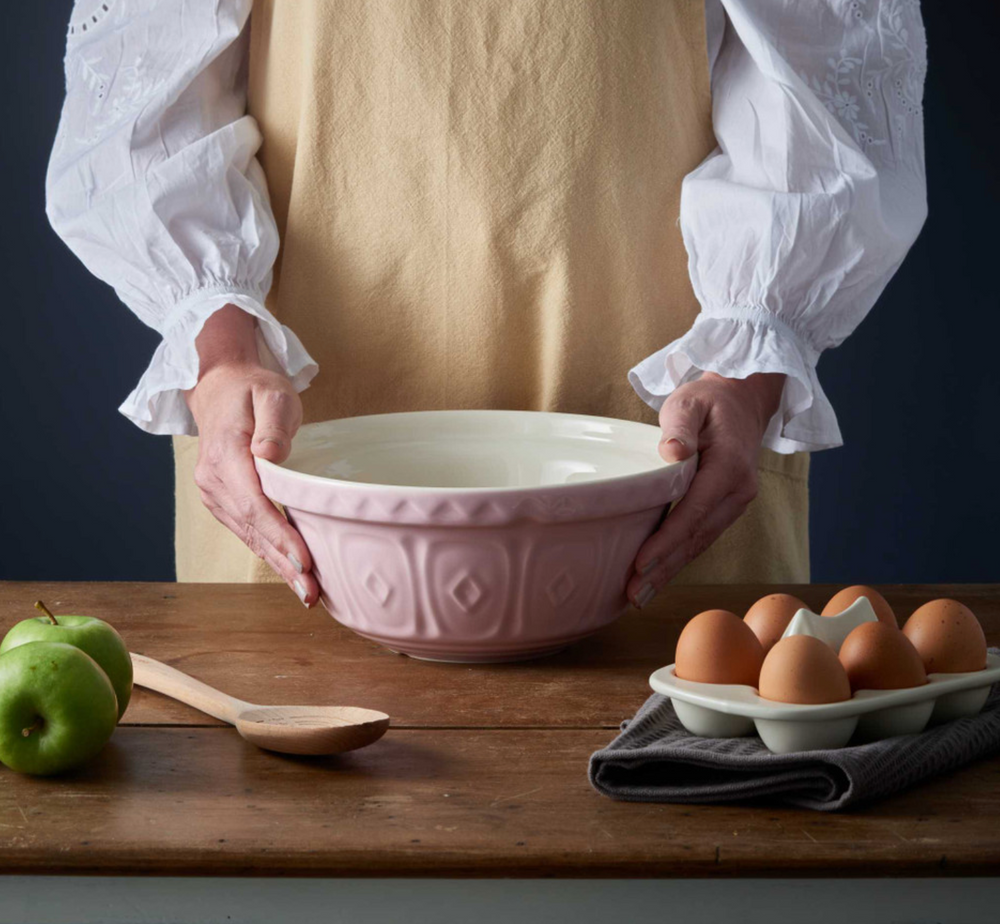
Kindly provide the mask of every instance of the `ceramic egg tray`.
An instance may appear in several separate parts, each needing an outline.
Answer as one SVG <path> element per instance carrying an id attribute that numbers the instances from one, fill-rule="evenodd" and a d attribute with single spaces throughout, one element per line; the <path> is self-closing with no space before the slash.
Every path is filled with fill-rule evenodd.
<path id="1" fill-rule="evenodd" d="M 670 698 L 681 723 L 694 735 L 708 737 L 740 737 L 756 731 L 771 752 L 784 753 L 844 747 L 852 737 L 865 741 L 921 732 L 925 727 L 978 713 L 986 701 L 992 684 L 1000 678 L 1000 656 L 988 654 L 985 669 L 966 673 L 931 673 L 926 685 L 896 690 L 860 690 L 850 700 L 820 705 L 785 704 L 762 698 L 752 686 L 699 683 L 676 678 L 673 664 L 655 671 L 649 679 L 653 690 Z"/>

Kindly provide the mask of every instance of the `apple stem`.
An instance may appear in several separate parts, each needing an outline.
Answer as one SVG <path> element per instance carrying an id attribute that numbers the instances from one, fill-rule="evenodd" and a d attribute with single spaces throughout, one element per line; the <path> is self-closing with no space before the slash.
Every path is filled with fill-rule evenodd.
<path id="1" fill-rule="evenodd" d="M 36 608 L 45 614 L 53 625 L 58 625 L 57 619 L 48 609 L 40 599 L 34 603 L 35 608 Z"/>
<path id="2" fill-rule="evenodd" d="M 22 729 L 22 737 L 28 737 L 32 732 L 41 728 L 43 724 L 42 718 L 38 717 L 31 726 Z"/>

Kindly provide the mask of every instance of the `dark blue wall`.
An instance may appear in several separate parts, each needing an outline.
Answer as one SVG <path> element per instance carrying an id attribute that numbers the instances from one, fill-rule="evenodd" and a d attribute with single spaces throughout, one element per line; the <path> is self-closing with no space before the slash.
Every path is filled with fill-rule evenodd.
<path id="1" fill-rule="evenodd" d="M 2 57 L 6 132 L 0 150 L 0 174 L 3 180 L 2 265 L 4 299 L 0 332 L 0 362 L 4 383 L 0 406 L 0 498 L 0 579 L 172 579 L 172 459 L 169 439 L 144 435 L 116 411 L 146 366 L 159 338 L 120 304 L 111 288 L 91 276 L 49 228 L 44 212 L 44 173 L 62 102 L 65 35 L 72 4 L 66 0 L 10 4 L 5 8 L 9 53 Z"/>
<path id="2" fill-rule="evenodd" d="M 914 250 L 874 311 L 853 338 L 821 360 L 820 375 L 840 418 L 846 447 L 813 456 L 812 534 L 815 581 L 911 582 L 1000 580 L 1000 489 L 1000 367 L 1000 297 L 997 211 L 1000 204 L 997 121 L 988 114 L 995 105 L 995 55 L 1000 43 L 1000 20 L 992 4 L 969 4 L 959 16 L 951 3 L 924 3 L 931 61 L 925 98 L 930 219 Z M 5 142 L 0 148 L 3 187 L 3 318 L 0 359 L 4 383 L 0 407 L 0 579 L 172 579 L 172 467 L 169 439 L 144 435 L 116 412 L 146 365 L 158 339 L 118 303 L 111 289 L 91 277 L 52 233 L 44 216 L 43 174 L 62 99 L 64 31 L 71 5 L 67 0 L 11 4 L 4 14 L 10 40 L 1 65 L 4 71 Z"/>
<path id="3" fill-rule="evenodd" d="M 846 446 L 814 455 L 811 530 L 814 581 L 929 582 L 1000 581 L 1000 285 L 1000 234 L 996 217 L 1000 203 L 1000 126 L 993 101 L 1000 18 L 995 4 L 955 4 L 925 1 L 922 5 L 928 37 L 929 66 L 924 105 L 930 217 L 911 253 L 872 312 L 850 339 L 820 360 L 819 375 L 839 417 Z"/>

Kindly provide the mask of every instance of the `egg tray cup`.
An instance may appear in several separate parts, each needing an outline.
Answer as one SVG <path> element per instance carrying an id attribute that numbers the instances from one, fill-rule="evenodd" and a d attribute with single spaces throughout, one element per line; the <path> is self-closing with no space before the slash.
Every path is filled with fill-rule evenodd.
<path id="1" fill-rule="evenodd" d="M 843 747 L 852 739 L 867 741 L 922 732 L 927 726 L 977 714 L 981 710 L 995 681 L 1000 680 L 1000 656 L 988 654 L 986 668 L 974 672 L 929 674 L 926 685 L 894 690 L 860 690 L 849 700 L 828 704 L 806 705 L 781 703 L 762 698 L 754 687 L 746 685 L 710 684 L 677 679 L 673 663 L 652 673 L 649 683 L 654 691 L 670 698 L 681 724 L 693 735 L 704 737 L 741 737 L 756 732 L 770 751 L 781 754 Z"/>

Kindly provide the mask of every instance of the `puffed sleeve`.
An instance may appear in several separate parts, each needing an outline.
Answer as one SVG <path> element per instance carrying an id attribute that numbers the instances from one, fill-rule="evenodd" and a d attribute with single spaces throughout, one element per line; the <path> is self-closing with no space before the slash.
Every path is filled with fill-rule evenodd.
<path id="1" fill-rule="evenodd" d="M 656 409 L 675 388 L 708 370 L 735 379 L 766 371 L 787 374 L 782 402 L 765 435 L 764 445 L 780 452 L 825 449 L 843 444 L 836 417 L 817 377 L 816 364 L 822 351 L 839 345 L 864 319 L 919 233 L 927 214 L 921 101 L 926 63 L 925 39 L 918 0 L 771 0 L 708 0 L 714 126 L 719 147 L 683 181 L 680 216 L 692 284 L 702 310 L 689 333 L 640 362 L 628 375 L 635 390 Z"/>
<path id="2" fill-rule="evenodd" d="M 263 173 L 255 155 L 262 141 L 258 125 L 246 112 L 246 57 L 251 0 L 138 0 L 128 3 L 77 0 L 70 23 L 65 60 L 66 95 L 46 178 L 46 210 L 52 227 L 92 273 L 111 285 L 128 308 L 163 337 L 146 371 L 119 411 L 148 432 L 195 434 L 197 429 L 180 391 L 196 384 L 199 364 L 194 340 L 210 314 L 230 302 L 258 318 L 258 345 L 263 362 L 286 373 L 298 391 L 306 387 L 318 368 L 297 337 L 263 306 L 279 241 Z"/>

